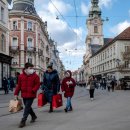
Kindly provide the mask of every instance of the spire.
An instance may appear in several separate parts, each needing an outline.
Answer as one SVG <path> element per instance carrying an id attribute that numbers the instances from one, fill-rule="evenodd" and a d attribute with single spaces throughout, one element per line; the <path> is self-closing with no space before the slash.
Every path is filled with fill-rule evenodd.
<path id="1" fill-rule="evenodd" d="M 99 1 L 100 0 L 91 0 L 91 7 L 89 13 L 89 18 L 101 17 L 101 11 L 98 5 Z"/>
<path id="2" fill-rule="evenodd" d="M 94 6 L 98 6 L 99 0 L 91 0 L 92 5 Z"/>
<path id="3" fill-rule="evenodd" d="M 36 14 L 37 14 L 34 6 L 34 0 L 13 0 L 13 9 L 11 10 L 16 11 L 24 11 L 25 12 L 33 14 L 31 13 Z"/>

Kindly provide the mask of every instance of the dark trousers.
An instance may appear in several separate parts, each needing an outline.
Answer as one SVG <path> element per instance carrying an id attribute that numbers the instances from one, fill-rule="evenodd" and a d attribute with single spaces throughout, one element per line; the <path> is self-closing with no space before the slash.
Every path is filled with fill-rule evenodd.
<path id="1" fill-rule="evenodd" d="M 30 117 L 32 117 L 36 116 L 34 112 L 33 111 L 32 107 L 31 107 L 34 100 L 34 98 L 23 98 L 23 101 L 25 106 L 23 116 L 22 121 L 26 121 L 29 114 L 32 116 Z"/>
<path id="2" fill-rule="evenodd" d="M 114 85 L 112 85 L 112 93 L 114 90 Z"/>
<path id="3" fill-rule="evenodd" d="M 6 87 L 4 87 L 4 90 L 5 94 L 8 94 L 8 88 Z"/>
<path id="4" fill-rule="evenodd" d="M 90 98 L 94 98 L 94 89 L 91 89 L 89 90 Z"/>

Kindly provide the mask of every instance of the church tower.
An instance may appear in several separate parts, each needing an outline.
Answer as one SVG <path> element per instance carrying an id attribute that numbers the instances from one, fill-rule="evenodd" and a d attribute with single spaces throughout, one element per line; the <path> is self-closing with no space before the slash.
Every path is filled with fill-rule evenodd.
<path id="1" fill-rule="evenodd" d="M 87 24 L 88 34 L 86 39 L 86 43 L 88 47 L 91 45 L 103 45 L 103 22 L 101 16 L 101 11 L 98 5 L 99 1 L 100 0 L 91 0 L 91 7 L 89 11 L 89 15 L 87 20 Z"/>

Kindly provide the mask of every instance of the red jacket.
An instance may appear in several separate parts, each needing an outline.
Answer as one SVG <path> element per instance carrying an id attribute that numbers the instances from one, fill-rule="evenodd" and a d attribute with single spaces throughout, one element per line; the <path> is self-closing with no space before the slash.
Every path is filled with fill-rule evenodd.
<path id="1" fill-rule="evenodd" d="M 18 84 L 15 90 L 14 95 L 18 95 L 21 90 L 21 97 L 26 98 L 35 98 L 37 93 L 38 88 L 39 90 L 40 85 L 40 81 L 39 77 L 36 73 L 30 74 L 32 75 L 27 75 L 24 71 L 23 69 L 23 73 L 20 75 L 19 76 L 18 80 Z"/>
<path id="2" fill-rule="evenodd" d="M 67 99 L 67 97 L 72 97 L 74 94 L 74 92 L 76 84 L 75 80 L 72 78 L 70 77 L 72 76 L 65 78 L 64 78 L 62 82 L 61 87 L 62 91 L 66 92 L 65 93 L 64 95 Z M 70 81 L 73 83 L 68 86 L 66 83 L 67 82 Z M 70 73 L 70 75 L 71 75 L 71 71 L 66 71 Z"/>

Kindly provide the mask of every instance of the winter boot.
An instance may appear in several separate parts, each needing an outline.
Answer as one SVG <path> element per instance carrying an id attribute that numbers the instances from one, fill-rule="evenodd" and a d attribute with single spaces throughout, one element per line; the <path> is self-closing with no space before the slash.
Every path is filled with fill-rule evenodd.
<path id="1" fill-rule="evenodd" d="M 22 128 L 26 126 L 26 121 L 21 121 L 19 125 L 19 128 Z"/>
<path id="2" fill-rule="evenodd" d="M 36 114 L 35 116 L 32 116 L 32 118 L 30 122 L 30 123 L 34 123 L 37 118 Z"/>
<path id="3" fill-rule="evenodd" d="M 50 103 L 50 108 L 49 113 L 52 113 L 53 111 L 52 103 Z"/>

